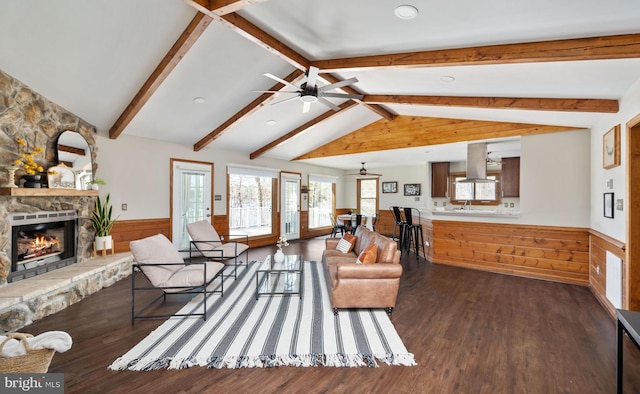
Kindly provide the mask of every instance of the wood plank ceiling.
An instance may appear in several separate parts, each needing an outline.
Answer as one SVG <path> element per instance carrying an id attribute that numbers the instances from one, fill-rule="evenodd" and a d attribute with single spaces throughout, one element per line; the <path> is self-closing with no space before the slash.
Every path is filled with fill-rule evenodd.
<path id="1" fill-rule="evenodd" d="M 331 73 L 352 69 L 450 66 L 476 64 L 502 64 L 636 58 L 640 55 L 640 34 L 634 34 L 474 47 L 311 61 L 234 12 L 265 0 L 184 0 L 199 11 L 129 104 L 110 130 L 110 138 L 117 138 L 212 21 L 222 23 L 261 47 L 275 54 L 296 68 L 285 80 L 294 83 L 300 80 L 310 65 L 318 67 L 321 73 L 319 77 L 329 84 L 341 80 Z M 516 123 L 476 121 L 398 116 L 385 108 L 383 104 L 401 104 L 523 109 L 538 111 L 563 111 L 616 113 L 619 105 L 617 100 L 584 98 L 475 97 L 370 94 L 351 87 L 343 87 L 345 93 L 363 95 L 363 99 L 354 99 L 340 105 L 340 112 L 347 111 L 356 104 L 364 106 L 384 118 L 300 156 L 294 160 L 358 153 L 376 150 L 394 149 L 442 143 L 474 140 L 575 129 L 550 125 L 533 125 Z M 273 95 L 264 93 L 248 104 L 194 144 L 193 149 L 199 151 L 229 130 L 234 125 L 273 99 Z M 330 110 L 268 143 L 250 154 L 250 158 L 254 159 L 300 133 L 338 113 Z M 278 82 L 268 90 L 279 90 L 284 86 Z"/>

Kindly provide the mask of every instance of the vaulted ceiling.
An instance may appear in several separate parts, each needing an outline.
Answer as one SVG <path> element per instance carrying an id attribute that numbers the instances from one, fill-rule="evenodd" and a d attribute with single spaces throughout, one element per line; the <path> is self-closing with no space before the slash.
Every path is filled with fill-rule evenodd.
<path id="1" fill-rule="evenodd" d="M 131 135 L 190 145 L 196 152 L 214 148 L 238 151 L 252 159 L 263 157 L 302 161 L 335 168 L 357 169 L 364 160 L 369 168 L 438 159 L 428 156 L 450 143 L 585 128 L 618 111 L 618 101 L 640 77 L 640 3 L 635 0 L 621 0 L 606 3 L 599 0 L 535 1 L 495 0 L 491 2 L 416 0 L 409 3 L 419 10 L 416 18 L 407 20 L 393 14 L 400 1 L 332 0 L 101 0 L 59 0 L 55 2 L 26 0 L 0 3 L 0 69 L 93 124 L 112 138 Z M 306 80 L 304 73 L 311 65 L 320 68 L 319 87 L 354 77 L 359 81 L 340 92 L 363 95 L 362 99 L 328 99 L 340 108 L 337 112 L 316 101 L 307 113 L 302 112 L 303 103 L 287 93 L 269 94 L 255 91 L 291 89 L 263 75 L 268 72 L 298 86 Z"/>

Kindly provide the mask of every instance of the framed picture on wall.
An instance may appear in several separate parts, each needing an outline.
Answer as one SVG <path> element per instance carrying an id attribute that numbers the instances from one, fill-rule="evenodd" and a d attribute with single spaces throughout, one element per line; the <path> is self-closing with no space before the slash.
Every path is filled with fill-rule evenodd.
<path id="1" fill-rule="evenodd" d="M 603 135 L 603 169 L 609 169 L 620 165 L 620 125 L 617 125 Z"/>
<path id="2" fill-rule="evenodd" d="M 382 182 L 382 193 L 397 193 L 397 182 Z"/>
<path id="3" fill-rule="evenodd" d="M 420 196 L 421 194 L 421 184 L 404 184 L 404 195 L 407 196 Z"/>
<path id="4" fill-rule="evenodd" d="M 604 217 L 609 218 L 614 218 L 614 195 L 613 191 L 608 193 L 604 193 L 603 199 L 604 205 Z"/>

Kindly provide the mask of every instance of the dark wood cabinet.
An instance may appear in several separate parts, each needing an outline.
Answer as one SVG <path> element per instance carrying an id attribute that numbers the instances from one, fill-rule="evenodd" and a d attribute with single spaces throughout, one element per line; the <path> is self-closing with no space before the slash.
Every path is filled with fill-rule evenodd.
<path id="1" fill-rule="evenodd" d="M 431 163 L 432 174 L 431 191 L 431 197 L 447 197 L 448 186 L 449 166 L 449 162 L 438 162 L 434 163 Z"/>
<path id="2" fill-rule="evenodd" d="M 519 191 L 520 181 L 520 157 L 513 157 L 509 158 L 502 158 L 502 167 L 501 174 L 502 197 L 520 197 Z"/>

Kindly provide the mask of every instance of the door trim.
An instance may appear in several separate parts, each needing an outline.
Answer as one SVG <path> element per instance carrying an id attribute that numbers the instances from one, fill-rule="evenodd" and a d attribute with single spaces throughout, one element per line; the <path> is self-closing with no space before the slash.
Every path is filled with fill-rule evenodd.
<path id="1" fill-rule="evenodd" d="M 215 214 L 214 203 L 214 163 L 212 162 L 199 161 L 186 159 L 175 158 L 171 157 L 170 160 L 170 166 L 169 183 L 170 187 L 169 194 L 170 198 L 169 205 L 169 238 L 173 243 L 173 176 L 174 176 L 173 172 L 174 162 L 178 162 L 191 163 L 202 165 L 206 165 L 210 166 L 211 174 L 211 199 L 210 203 L 211 209 L 211 214 L 210 219 L 213 226 L 213 219 Z"/>

